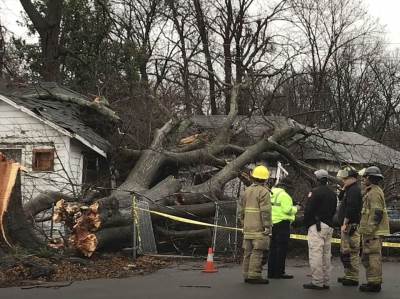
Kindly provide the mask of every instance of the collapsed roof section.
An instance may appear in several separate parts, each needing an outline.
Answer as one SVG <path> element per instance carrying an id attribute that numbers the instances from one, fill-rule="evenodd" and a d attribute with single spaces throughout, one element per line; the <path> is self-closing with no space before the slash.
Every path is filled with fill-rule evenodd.
<path id="1" fill-rule="evenodd" d="M 70 90 L 55 83 L 41 83 L 40 85 L 29 87 L 24 87 L 2 90 L 0 92 L 3 96 L 0 95 L 0 99 L 21 111 L 26 113 L 46 123 L 62 133 L 78 140 L 101 155 L 105 157 L 111 146 L 109 142 L 100 134 L 106 131 L 103 127 L 119 121 L 118 116 L 107 105 L 104 99 L 98 98 L 95 102 L 80 94 Z"/>
<path id="2" fill-rule="evenodd" d="M 400 152 L 355 132 L 339 131 L 333 130 L 312 128 L 303 126 L 305 131 L 311 136 L 304 138 L 298 135 L 298 142 L 300 146 L 300 154 L 302 159 L 310 161 L 315 160 L 321 160 L 334 162 L 342 164 L 356 164 L 363 165 L 378 164 L 393 168 L 400 169 Z M 278 127 L 285 124 L 289 125 L 296 121 L 280 116 L 254 116 L 250 117 L 238 116 L 234 124 L 234 130 L 240 133 L 235 137 L 244 147 L 265 135 L 269 135 L 274 126 Z M 199 115 L 192 117 L 192 121 L 199 131 L 204 130 L 214 130 L 221 127 L 226 117 L 222 115 L 208 116 Z"/>

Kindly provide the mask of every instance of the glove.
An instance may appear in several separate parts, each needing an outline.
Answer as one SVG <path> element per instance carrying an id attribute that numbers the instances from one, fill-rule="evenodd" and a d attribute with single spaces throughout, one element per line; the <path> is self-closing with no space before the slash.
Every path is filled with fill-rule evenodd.
<path id="1" fill-rule="evenodd" d="M 321 230 L 321 222 L 318 220 L 316 223 L 316 227 L 318 232 L 322 231 Z"/>
<path id="2" fill-rule="evenodd" d="M 357 230 L 357 226 L 355 225 L 351 225 L 349 231 L 349 236 L 353 236 L 354 234 Z"/>
<path id="3" fill-rule="evenodd" d="M 350 254 L 341 254 L 340 257 L 342 262 L 345 269 L 347 269 L 351 267 L 351 258 Z"/>
<path id="4" fill-rule="evenodd" d="M 374 218 L 374 222 L 377 224 L 380 224 L 383 218 L 383 211 L 381 210 L 375 210 Z"/>
<path id="5" fill-rule="evenodd" d="M 262 262 L 262 266 L 263 266 L 268 263 L 269 251 L 270 250 L 265 250 L 263 251 Z"/>

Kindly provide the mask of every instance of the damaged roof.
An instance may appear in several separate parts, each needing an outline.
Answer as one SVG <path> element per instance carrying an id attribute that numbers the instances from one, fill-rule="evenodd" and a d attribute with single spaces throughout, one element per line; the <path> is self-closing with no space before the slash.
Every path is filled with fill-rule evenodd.
<path id="1" fill-rule="evenodd" d="M 360 164 L 365 165 L 378 164 L 393 168 L 400 169 L 400 152 L 394 149 L 355 132 L 328 130 L 320 130 L 310 129 L 314 135 L 310 136 L 307 140 L 301 142 L 304 160 L 321 160 L 334 161 L 352 164 Z"/>
<path id="2" fill-rule="evenodd" d="M 341 131 L 323 129 L 319 129 L 303 126 L 306 131 L 313 134 L 306 139 L 299 142 L 302 159 L 307 161 L 318 160 L 330 161 L 342 164 L 359 164 L 366 165 L 377 164 L 400 169 L 400 152 L 396 150 L 355 132 Z M 260 138 L 277 124 L 287 123 L 289 124 L 294 121 L 281 116 L 254 116 L 250 117 L 238 116 L 234 124 L 238 131 L 241 129 L 244 133 L 247 145 L 251 142 Z M 199 129 L 215 129 L 222 126 L 226 116 L 222 115 L 206 116 L 201 115 L 192 117 L 193 122 Z"/>
<path id="3" fill-rule="evenodd" d="M 55 125 L 55 129 L 63 128 L 62 134 L 68 132 L 71 137 L 78 140 L 101 155 L 105 157 L 111 146 L 109 142 L 98 134 L 85 122 L 85 118 L 83 112 L 90 103 L 82 105 L 77 101 L 82 101 L 89 102 L 86 97 L 54 83 L 45 83 L 44 87 L 41 85 L 42 90 L 36 88 L 24 88 L 17 90 L 12 90 L 0 91 L 4 96 L 0 95 L 0 99 L 12 105 L 16 108 L 49 124 L 49 122 Z M 47 96 L 43 96 L 43 88 L 47 91 Z M 73 96 L 75 100 L 67 100 L 72 98 Z"/>

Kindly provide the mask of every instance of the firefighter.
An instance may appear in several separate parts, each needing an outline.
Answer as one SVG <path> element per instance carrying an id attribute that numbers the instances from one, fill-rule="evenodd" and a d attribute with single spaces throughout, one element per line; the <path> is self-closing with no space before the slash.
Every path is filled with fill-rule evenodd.
<path id="1" fill-rule="evenodd" d="M 268 284 L 268 280 L 262 277 L 262 262 L 264 251 L 268 249 L 270 240 L 272 220 L 271 219 L 271 211 L 270 190 L 264 185 L 269 176 L 269 170 L 264 166 L 260 165 L 255 167 L 251 173 L 252 185 L 246 188 L 241 201 L 240 218 L 243 225 L 243 232 L 244 236 L 243 245 L 244 252 L 243 265 L 243 274 L 245 283 L 258 284 Z"/>
<path id="2" fill-rule="evenodd" d="M 272 235 L 269 254 L 268 265 L 268 278 L 281 279 L 292 279 L 293 275 L 285 274 L 285 263 L 290 237 L 290 225 L 295 219 L 298 208 L 297 206 L 293 206 L 293 201 L 290 195 L 293 191 L 293 182 L 289 178 L 285 177 L 271 190 L 272 218 L 273 225 L 272 230 Z"/>
<path id="3" fill-rule="evenodd" d="M 381 257 L 382 241 L 383 237 L 390 234 L 389 225 L 389 220 L 386 207 L 384 194 L 379 184 L 383 180 L 383 176 L 379 168 L 375 166 L 372 166 L 365 169 L 363 176 L 363 183 L 365 187 L 365 193 L 363 197 L 363 205 L 361 213 L 361 217 L 359 231 L 361 235 L 362 243 L 362 255 L 361 259 L 366 271 L 367 283 L 360 286 L 359 290 L 363 292 L 381 292 L 382 276 L 382 255 Z"/>
<path id="4" fill-rule="evenodd" d="M 343 181 L 343 187 L 340 193 L 339 198 L 341 202 L 338 213 L 338 220 L 341 227 L 341 234 L 340 255 L 344 268 L 344 277 L 338 278 L 338 282 L 343 284 L 345 286 L 358 286 L 359 282 L 359 267 L 360 235 L 358 231 L 358 226 L 360 222 L 362 203 L 362 197 L 361 190 L 358 184 L 358 175 L 357 171 L 350 167 L 346 167 L 337 173 L 337 177 Z"/>
<path id="5" fill-rule="evenodd" d="M 333 217 L 336 211 L 337 201 L 336 194 L 327 186 L 329 174 L 326 170 L 321 169 L 314 172 L 318 182 L 319 186 L 313 189 L 309 194 L 304 213 L 304 221 L 308 231 L 309 260 L 312 279 L 311 283 L 304 284 L 302 288 L 316 290 L 324 290 L 329 289 L 330 272 L 331 264 L 331 241 L 333 230 Z"/>

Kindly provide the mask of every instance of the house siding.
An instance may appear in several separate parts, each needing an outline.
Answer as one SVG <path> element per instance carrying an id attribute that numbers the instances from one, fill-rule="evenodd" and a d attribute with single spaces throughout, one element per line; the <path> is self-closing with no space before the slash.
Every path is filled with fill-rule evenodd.
<path id="1" fill-rule="evenodd" d="M 69 194 L 79 193 L 82 176 L 83 157 L 82 156 L 82 145 L 77 142 L 71 142 L 71 138 L 62 134 L 44 123 L 6 103 L 0 101 L 0 149 L 21 149 L 21 164 L 29 170 L 21 176 L 23 202 L 25 203 L 33 198 L 42 191 L 47 190 L 59 191 Z M 32 171 L 33 149 L 47 149 L 45 148 L 55 149 L 54 171 Z"/>

